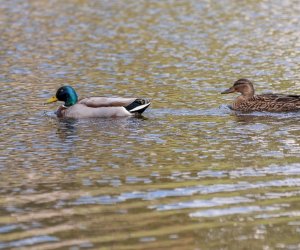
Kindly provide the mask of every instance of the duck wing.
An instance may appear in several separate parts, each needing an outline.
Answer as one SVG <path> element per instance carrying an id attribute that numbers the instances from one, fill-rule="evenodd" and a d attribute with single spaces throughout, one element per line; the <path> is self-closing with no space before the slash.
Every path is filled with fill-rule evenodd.
<path id="1" fill-rule="evenodd" d="M 263 111 L 278 112 L 299 111 L 300 109 L 300 96 L 298 95 L 294 95 L 274 94 L 261 94 L 263 95 L 258 95 L 251 98 L 248 103 L 250 107 L 250 110 Z"/>
<path id="2" fill-rule="evenodd" d="M 81 104 L 85 105 L 85 106 L 93 108 L 106 107 L 123 107 L 127 106 L 136 100 L 136 98 L 123 98 L 115 97 L 117 98 L 103 97 L 90 97 L 82 99 L 77 103 Z"/>
<path id="3" fill-rule="evenodd" d="M 289 95 L 270 93 L 272 94 L 264 94 L 256 96 L 258 98 L 263 101 L 269 102 L 286 103 L 291 103 L 296 104 L 296 103 L 300 105 L 300 95 Z"/>

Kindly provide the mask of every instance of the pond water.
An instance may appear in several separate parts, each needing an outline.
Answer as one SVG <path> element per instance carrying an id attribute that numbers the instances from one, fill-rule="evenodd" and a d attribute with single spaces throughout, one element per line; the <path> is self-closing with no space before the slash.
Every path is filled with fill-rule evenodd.
<path id="1" fill-rule="evenodd" d="M 266 249 L 300 249 L 300 141 L 299 132 L 300 114 L 291 113 L 279 114 L 264 113 L 236 114 L 226 107 L 237 95 L 219 95 L 238 78 L 248 78 L 254 81 L 257 92 L 275 92 L 300 94 L 300 2 L 291 0 L 244 0 L 202 1 L 192 0 L 180 1 L 140 0 L 109 1 L 77 0 L 58 1 L 0 0 L 0 119 L 1 130 L 0 149 L 0 249 Z M 72 85 L 81 97 L 93 95 L 104 96 L 147 97 L 152 99 L 152 105 L 141 118 L 70 120 L 58 120 L 54 114 L 58 104 L 43 105 L 44 101 L 55 93 L 56 89 L 64 84 Z"/>

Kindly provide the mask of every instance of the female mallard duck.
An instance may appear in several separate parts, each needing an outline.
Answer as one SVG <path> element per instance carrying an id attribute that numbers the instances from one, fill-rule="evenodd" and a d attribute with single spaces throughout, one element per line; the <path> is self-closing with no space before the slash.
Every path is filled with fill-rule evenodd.
<path id="1" fill-rule="evenodd" d="M 221 94 L 226 94 L 236 92 L 242 93 L 232 104 L 231 109 L 239 111 L 243 111 L 247 112 L 254 111 L 280 112 L 295 111 L 300 111 L 300 95 L 295 95 L 273 94 L 268 94 L 254 95 L 254 88 L 252 82 L 246 79 L 240 79 L 236 81 L 232 87 L 222 92 Z"/>
<path id="2" fill-rule="evenodd" d="M 151 103 L 148 99 L 128 98 L 117 98 L 95 97 L 90 97 L 82 99 L 78 101 L 78 97 L 74 89 L 70 86 L 63 86 L 58 89 L 56 95 L 48 99 L 46 103 L 50 103 L 58 101 L 62 101 L 65 103 L 59 107 L 56 113 L 58 117 L 71 118 L 86 118 L 109 117 L 115 117 L 130 116 L 143 113 Z"/>

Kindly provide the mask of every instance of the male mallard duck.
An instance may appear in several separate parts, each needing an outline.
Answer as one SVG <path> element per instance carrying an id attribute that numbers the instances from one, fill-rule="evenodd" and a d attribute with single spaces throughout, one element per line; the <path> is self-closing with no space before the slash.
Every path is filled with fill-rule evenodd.
<path id="1" fill-rule="evenodd" d="M 221 94 L 226 94 L 236 92 L 242 93 L 233 103 L 231 107 L 233 110 L 249 112 L 250 111 L 258 111 L 279 112 L 296 111 L 300 111 L 300 95 L 295 95 L 273 94 L 268 94 L 254 95 L 254 88 L 252 82 L 246 79 L 240 79 L 236 81 L 232 87 L 222 92 Z"/>
<path id="2" fill-rule="evenodd" d="M 117 98 L 95 97 L 90 97 L 82 99 L 78 101 L 78 97 L 75 90 L 70 86 L 63 86 L 58 89 L 56 95 L 47 100 L 46 103 L 50 103 L 58 101 L 62 101 L 65 103 L 59 107 L 56 113 L 58 117 L 73 118 L 87 118 L 108 117 L 112 117 L 131 116 L 135 114 L 142 114 L 151 103 L 148 99 L 128 98 Z"/>

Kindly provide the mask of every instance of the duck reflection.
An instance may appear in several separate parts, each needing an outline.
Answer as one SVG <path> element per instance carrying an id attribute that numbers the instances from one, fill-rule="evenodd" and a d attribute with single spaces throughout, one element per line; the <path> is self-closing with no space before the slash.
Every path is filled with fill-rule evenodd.
<path id="1" fill-rule="evenodd" d="M 64 142 L 66 142 L 70 139 L 75 138 L 78 136 L 78 130 L 76 126 L 76 125 L 78 122 L 77 120 L 73 119 L 66 119 L 60 118 L 62 119 L 58 119 L 57 128 L 57 134 L 60 139 Z"/>

